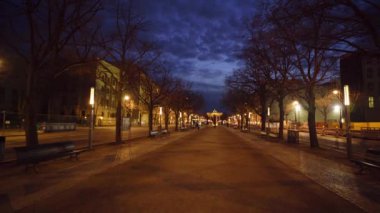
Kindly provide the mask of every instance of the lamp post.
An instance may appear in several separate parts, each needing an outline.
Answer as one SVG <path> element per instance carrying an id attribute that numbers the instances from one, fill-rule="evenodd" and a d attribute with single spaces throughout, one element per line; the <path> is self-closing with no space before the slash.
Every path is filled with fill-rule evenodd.
<path id="1" fill-rule="evenodd" d="M 266 132 L 269 136 L 270 128 L 270 123 L 269 125 L 270 118 L 269 120 L 270 116 L 270 107 L 267 107 L 267 131 Z"/>
<path id="2" fill-rule="evenodd" d="M 159 128 L 160 132 L 162 128 L 162 115 L 163 111 L 162 107 L 159 107 Z"/>
<path id="3" fill-rule="evenodd" d="M 298 129 L 297 120 L 297 115 L 301 109 L 300 105 L 298 101 L 294 101 L 293 103 L 295 110 L 295 117 L 296 129 Z M 298 120 L 300 120 L 299 117 Z"/>
<path id="4" fill-rule="evenodd" d="M 251 117 L 251 112 L 249 112 L 248 115 L 248 131 L 250 131 L 250 127 Z"/>
<path id="5" fill-rule="evenodd" d="M 342 106 L 342 101 L 341 92 L 338 90 L 333 90 L 333 94 L 336 96 L 337 96 L 339 102 Z M 339 112 L 339 117 L 340 115 L 339 120 L 339 127 L 341 130 L 343 125 L 342 118 L 342 109 L 343 111 L 342 107 L 340 107 Z"/>
<path id="6" fill-rule="evenodd" d="M 349 87 L 348 85 L 344 85 L 344 103 L 346 115 L 346 132 L 347 150 L 347 156 L 350 160 L 351 159 L 352 153 L 352 145 L 350 129 L 350 104 L 349 91 Z"/>
<path id="7" fill-rule="evenodd" d="M 126 113 L 129 124 L 127 127 L 128 131 L 128 139 L 132 138 L 131 137 L 131 123 L 132 125 L 130 111 L 132 109 L 130 96 L 125 94 L 124 99 L 126 102 Z"/>
<path id="8" fill-rule="evenodd" d="M 91 107 L 90 124 L 89 132 L 89 136 L 88 149 L 92 149 L 93 138 L 94 124 L 94 110 L 95 98 L 94 100 L 95 92 L 95 88 L 93 87 L 91 87 L 90 92 L 90 99 L 89 103 Z"/>

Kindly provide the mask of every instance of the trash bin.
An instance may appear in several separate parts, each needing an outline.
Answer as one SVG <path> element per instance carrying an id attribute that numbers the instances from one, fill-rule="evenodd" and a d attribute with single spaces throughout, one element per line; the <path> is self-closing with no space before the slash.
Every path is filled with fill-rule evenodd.
<path id="1" fill-rule="evenodd" d="M 1 162 L 4 158 L 5 152 L 5 136 L 0 136 L 0 160 Z"/>
<path id="2" fill-rule="evenodd" d="M 287 142 L 290 143 L 299 143 L 299 131 L 297 130 L 288 130 L 288 137 Z"/>

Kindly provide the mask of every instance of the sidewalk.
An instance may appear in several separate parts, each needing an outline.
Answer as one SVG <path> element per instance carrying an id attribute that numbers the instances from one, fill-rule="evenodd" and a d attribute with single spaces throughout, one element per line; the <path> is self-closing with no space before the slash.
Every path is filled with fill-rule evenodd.
<path id="1" fill-rule="evenodd" d="M 73 131 L 69 131 L 53 132 L 49 133 L 39 132 L 38 136 L 40 144 L 57 142 L 68 141 L 73 141 L 77 148 L 86 148 L 88 145 L 88 141 L 89 129 L 85 127 L 80 127 Z M 8 130 L 5 144 L 6 148 L 5 153 L 5 157 L 4 161 L 11 161 L 15 159 L 15 154 L 13 148 L 16 147 L 25 146 L 25 132 L 18 130 Z M 96 146 L 110 143 L 115 142 L 115 127 L 96 127 L 94 130 L 94 136 L 93 145 Z M 129 140 L 133 140 L 146 137 L 148 136 L 148 127 L 134 127 L 129 131 L 122 131 L 122 137 L 124 141 Z"/>
<path id="2" fill-rule="evenodd" d="M 234 129 L 228 128 L 233 133 L 244 139 L 253 147 L 258 149 L 290 167 L 302 173 L 319 184 L 348 200 L 368 212 L 380 212 L 380 177 L 379 173 L 375 171 L 367 172 L 361 175 L 357 175 L 358 168 L 347 159 L 345 153 L 337 152 L 327 149 L 311 149 L 304 144 L 289 144 L 279 143 L 277 139 L 270 137 L 253 133 L 251 134 L 243 133 Z"/>
<path id="3" fill-rule="evenodd" d="M 39 173 L 36 174 L 31 171 L 25 174 L 23 166 L 17 166 L 13 164 L 5 165 L 0 165 L 0 212 L 11 212 L 16 211 L 31 205 L 38 200 L 43 199 L 67 189 L 86 180 L 90 176 L 96 175 L 108 169 L 137 158 L 145 154 L 158 149 L 180 138 L 196 132 L 197 131 L 186 131 L 188 132 L 173 133 L 169 136 L 153 138 L 142 138 L 120 145 L 111 144 L 97 147 L 90 151 L 82 153 L 78 161 L 65 158 L 44 162 L 38 165 Z"/>

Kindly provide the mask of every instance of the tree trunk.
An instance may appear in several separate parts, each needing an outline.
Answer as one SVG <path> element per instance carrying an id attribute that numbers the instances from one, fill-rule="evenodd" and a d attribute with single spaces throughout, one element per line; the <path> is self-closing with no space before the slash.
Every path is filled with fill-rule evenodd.
<path id="1" fill-rule="evenodd" d="M 35 104 L 33 95 L 29 92 L 26 93 L 29 93 L 26 97 L 25 107 L 24 111 L 25 115 L 25 127 L 26 141 L 26 145 L 29 146 L 33 146 L 38 145 L 38 137 L 36 123 L 37 125 L 36 117 Z"/>
<path id="2" fill-rule="evenodd" d="M 284 117 L 285 113 L 284 108 L 284 97 L 282 96 L 280 96 L 278 101 L 279 107 L 279 132 L 278 137 L 279 139 L 283 139 L 284 122 Z"/>
<path id="3" fill-rule="evenodd" d="M 243 113 L 241 113 L 240 116 L 241 120 L 240 129 L 242 130 L 243 129 L 244 121 L 245 118 Z"/>
<path id="4" fill-rule="evenodd" d="M 25 101 L 24 111 L 25 117 L 25 125 L 26 145 L 29 146 L 33 146 L 38 145 L 38 137 L 36 125 L 37 124 L 36 115 L 36 108 L 35 110 L 36 104 L 35 89 L 34 84 L 35 86 L 34 77 L 35 69 L 32 65 L 28 71 L 27 76 L 26 88 Z"/>
<path id="5" fill-rule="evenodd" d="M 267 113 L 265 109 L 265 107 L 263 107 L 263 109 L 261 111 L 261 131 L 265 131 L 266 129 L 266 121 Z"/>
<path id="6" fill-rule="evenodd" d="M 267 115 L 266 98 L 264 93 L 260 95 L 260 99 L 261 111 L 261 131 L 265 131 L 266 129 L 266 121 Z"/>
<path id="7" fill-rule="evenodd" d="M 178 122 L 179 116 L 179 112 L 177 111 L 175 111 L 175 131 L 178 131 L 178 127 L 179 123 Z"/>
<path id="8" fill-rule="evenodd" d="M 246 121 L 246 129 L 249 129 L 249 113 L 248 111 L 245 117 Z"/>
<path id="9" fill-rule="evenodd" d="M 166 106 L 165 108 L 165 121 L 164 119 L 165 125 L 165 129 L 169 131 L 169 123 L 170 109 L 169 110 Z"/>
<path id="10" fill-rule="evenodd" d="M 116 98 L 117 98 L 116 116 L 116 123 L 115 140 L 117 144 L 118 144 L 122 142 L 121 125 L 122 127 L 122 94 L 120 90 L 117 94 Z"/>
<path id="11" fill-rule="evenodd" d="M 151 136 L 151 133 L 153 129 L 153 107 L 154 106 L 150 105 L 148 107 L 148 114 L 149 112 L 148 118 L 149 136 Z"/>
<path id="12" fill-rule="evenodd" d="M 315 97 L 313 89 L 311 88 L 308 92 L 308 106 L 309 104 L 308 113 L 308 120 L 309 134 L 310 146 L 313 148 L 319 147 L 319 146 L 316 129 L 316 125 L 315 120 L 316 122 L 315 115 L 316 108 L 315 105 Z"/>

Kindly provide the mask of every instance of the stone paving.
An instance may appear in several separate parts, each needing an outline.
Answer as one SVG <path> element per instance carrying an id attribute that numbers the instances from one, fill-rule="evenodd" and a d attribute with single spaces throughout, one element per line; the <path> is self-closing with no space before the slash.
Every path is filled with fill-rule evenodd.
<path id="1" fill-rule="evenodd" d="M 259 149 L 292 168 L 297 170 L 316 182 L 369 212 L 380 212 L 380 176 L 377 171 L 368 172 L 361 175 L 357 174 L 358 168 L 347 160 L 345 153 L 335 152 L 331 150 L 327 150 L 319 149 L 313 150 L 304 145 L 292 145 L 280 143 L 275 140 L 271 139 L 272 142 L 268 142 L 266 136 L 260 136 L 256 134 L 251 134 L 243 133 L 237 130 L 228 129 L 237 135 L 249 142 L 254 147 Z"/>
<path id="2" fill-rule="evenodd" d="M 178 139 L 198 131 L 189 131 L 187 132 L 175 133 L 167 137 L 157 138 L 152 139 L 148 138 L 134 140 L 133 143 L 128 143 L 121 145 L 104 145 L 96 147 L 93 151 L 86 152 L 80 155 L 80 161 L 60 159 L 43 163 L 38 167 L 40 172 L 37 175 L 32 172 L 25 173 L 22 166 L 8 165 L 0 165 L 0 212 L 5 212 L 15 210 L 20 210 L 26 207 L 31 206 L 35 203 L 70 188 L 94 175 L 104 172 L 109 169 L 126 162 L 135 159 L 139 156 L 152 152 Z M 279 143 L 265 137 L 252 134 L 243 133 L 237 130 L 226 128 L 234 134 L 248 142 L 251 146 L 272 157 L 282 163 L 300 172 L 319 184 L 349 201 L 355 204 L 367 212 L 380 212 L 380 181 L 378 173 L 374 172 L 368 172 L 362 175 L 356 174 L 357 168 L 346 159 L 344 153 L 334 152 L 322 149 L 312 150 L 306 146 L 298 145 L 288 145 Z"/>
<path id="3" fill-rule="evenodd" d="M 0 165 L 0 212 L 6 212 L 7 209 L 19 210 L 27 206 L 33 205 L 33 203 L 56 194 L 77 184 L 96 174 L 100 173 L 125 162 L 132 160 L 140 156 L 153 151 L 173 141 L 192 133 L 193 131 L 174 133 L 167 137 L 149 138 L 138 139 L 121 145 L 107 145 L 95 146 L 93 150 L 81 154 L 78 161 L 65 158 L 44 162 L 38 165 L 38 173 L 36 174 L 31 170 L 25 173 L 23 166 L 17 166 L 14 164 L 6 164 Z"/>

